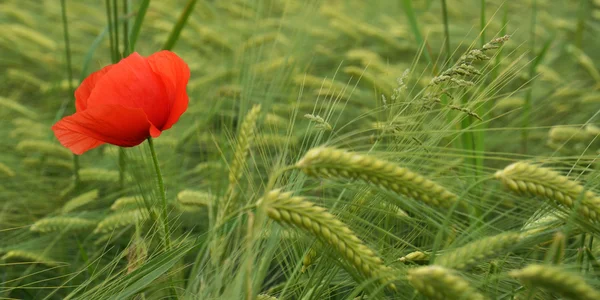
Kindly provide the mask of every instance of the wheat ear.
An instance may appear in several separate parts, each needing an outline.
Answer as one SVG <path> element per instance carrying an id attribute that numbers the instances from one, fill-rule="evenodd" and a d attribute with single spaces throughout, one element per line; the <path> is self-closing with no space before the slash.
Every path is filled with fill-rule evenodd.
<path id="1" fill-rule="evenodd" d="M 267 126 L 277 128 L 286 128 L 289 123 L 288 119 L 285 118 L 273 113 L 267 113 L 265 116 L 264 121 L 264 125 Z"/>
<path id="2" fill-rule="evenodd" d="M 132 242 L 127 249 L 127 256 L 126 254 L 127 262 L 127 274 L 131 273 L 143 265 L 147 261 L 148 255 L 148 246 L 145 241 L 141 238 L 137 237 Z"/>
<path id="3" fill-rule="evenodd" d="M 429 263 L 430 255 L 431 254 L 420 251 L 415 251 L 410 253 L 406 255 L 401 257 L 396 261 L 406 264 L 411 263 L 421 264 L 425 264 Z"/>
<path id="4" fill-rule="evenodd" d="M 521 234 L 516 232 L 508 232 L 480 239 L 469 243 L 463 246 L 444 253 L 437 257 L 435 261 L 435 264 L 445 267 L 455 269 L 464 269 L 492 258 L 502 254 L 519 242 L 522 238 Z"/>
<path id="5" fill-rule="evenodd" d="M 267 294 L 259 294 L 258 296 L 257 294 L 256 300 L 277 300 L 279 299 L 273 296 L 271 296 Z"/>
<path id="6" fill-rule="evenodd" d="M 581 276 L 563 270 L 557 267 L 533 264 L 519 270 L 514 270 L 509 273 L 509 275 L 518 279 L 525 284 L 544 288 L 545 289 L 559 294 L 567 298 L 583 300 L 595 300 L 600 299 L 600 293 L 589 285 L 586 282 Z"/>
<path id="7" fill-rule="evenodd" d="M 42 167 L 54 169 L 58 169 L 66 171 L 72 171 L 73 167 L 73 162 L 69 160 L 52 158 L 48 157 L 49 158 L 35 157 L 29 157 L 22 160 L 22 164 L 30 168 L 38 168 Z"/>
<path id="8" fill-rule="evenodd" d="M 548 131 L 548 136 L 550 140 L 556 143 L 560 143 L 573 142 L 571 143 L 580 142 L 589 142 L 595 138 L 595 134 L 585 129 L 567 126 L 554 126 Z"/>
<path id="9" fill-rule="evenodd" d="M 200 191 L 186 189 L 181 191 L 177 195 L 177 202 L 181 205 L 185 206 L 200 207 L 205 207 L 210 205 L 214 202 L 216 198 L 213 194 L 201 191 Z"/>
<path id="10" fill-rule="evenodd" d="M 487 299 L 486 297 L 473 288 L 472 288 L 470 283 L 450 270 L 440 266 L 431 265 L 433 266 L 427 266 L 415 268 L 408 271 L 408 280 L 411 285 L 422 294 L 431 299 L 437 299 L 441 300 L 448 299 L 479 300 Z"/>
<path id="11" fill-rule="evenodd" d="M 291 192 L 286 192 L 276 189 L 267 193 L 265 197 L 260 199 L 258 203 L 264 206 L 269 217 L 278 222 L 298 227 L 313 234 L 324 242 L 334 247 L 342 256 L 347 261 L 367 277 L 380 277 L 385 285 L 390 281 L 389 273 L 390 269 L 384 265 L 381 259 L 368 247 L 344 224 L 323 208 L 315 205 L 301 197 L 293 197 Z M 395 285 L 389 282 L 390 289 L 395 289 Z"/>
<path id="12" fill-rule="evenodd" d="M 91 191 L 90 191 L 73 198 L 64 204 L 62 208 L 62 214 L 67 213 L 77 209 L 96 200 L 98 197 L 98 190 L 96 189 Z"/>
<path id="13" fill-rule="evenodd" d="M 30 109 L 14 100 L 3 97 L 0 96 L 0 107 L 4 107 L 11 110 L 19 113 L 23 115 L 34 119 L 37 118 L 37 113 L 31 110 Z"/>
<path id="14" fill-rule="evenodd" d="M 8 177 L 13 177 L 16 175 L 14 171 L 11 168 L 4 164 L 0 162 L 0 175 L 2 175 Z"/>
<path id="15" fill-rule="evenodd" d="M 5 255 L 0 258 L 0 260 L 7 261 L 22 261 L 45 265 L 49 267 L 53 267 L 61 265 L 60 263 L 48 258 L 43 255 L 34 252 L 23 250 L 11 250 L 7 252 L 6 251 Z"/>
<path id="16" fill-rule="evenodd" d="M 315 249 L 314 251 L 314 248 L 310 248 L 308 251 L 308 253 L 304 256 L 303 261 L 303 265 L 301 271 L 303 273 L 305 273 L 308 269 L 314 262 L 317 257 L 317 253 Z"/>
<path id="17" fill-rule="evenodd" d="M 139 221 L 145 220 L 147 216 L 147 212 L 146 209 L 137 209 L 133 210 L 129 210 L 120 212 L 110 215 L 102 220 L 95 228 L 94 233 L 106 233 L 112 231 L 116 229 L 135 224 Z"/>
<path id="18" fill-rule="evenodd" d="M 449 207 L 457 200 L 457 196 L 440 185 L 420 175 L 405 168 L 400 167 L 391 162 L 379 159 L 369 156 L 326 147 L 320 147 L 309 150 L 301 160 L 295 165 L 307 174 L 318 177 L 325 177 L 355 179 L 360 179 L 366 182 L 374 184 L 397 193 L 417 199 L 434 206 Z"/>
<path id="19" fill-rule="evenodd" d="M 46 155 L 68 159 L 72 159 L 72 153 L 67 149 L 57 144 L 42 140 L 23 140 L 17 144 L 16 149 L 17 151 L 27 153 L 38 153 Z"/>
<path id="20" fill-rule="evenodd" d="M 236 138 L 236 146 L 234 150 L 234 155 L 233 160 L 230 166 L 229 179 L 230 188 L 236 185 L 243 172 L 243 168 L 246 162 L 246 156 L 253 142 L 257 120 L 261 110 L 261 105 L 254 105 L 244 119 Z"/>
<path id="21" fill-rule="evenodd" d="M 600 221 L 600 198 L 593 191 L 585 190 L 582 185 L 563 176 L 552 170 L 522 162 L 517 162 L 508 166 L 503 170 L 496 172 L 495 177 L 500 180 L 510 189 L 516 192 L 524 193 L 543 197 L 557 202 L 569 208 L 574 208 L 577 201 L 582 198 L 578 208 L 579 213 L 591 221 Z"/>
<path id="22" fill-rule="evenodd" d="M 550 210 L 550 211 L 538 213 L 534 215 L 522 226 L 521 231 L 525 234 L 530 236 L 552 230 L 564 225 L 566 223 L 564 220 L 566 216 L 562 212 L 555 210 Z"/>
<path id="23" fill-rule="evenodd" d="M 83 168 L 79 170 L 79 175 L 81 182 L 98 182 L 115 183 L 119 181 L 119 172 L 114 170 L 109 170 L 97 168 Z"/>
<path id="24" fill-rule="evenodd" d="M 45 131 L 46 127 L 42 127 L 38 129 L 34 129 L 31 127 L 17 127 L 9 132 L 9 137 L 13 139 L 26 139 L 41 140 L 47 137 Z"/>
<path id="25" fill-rule="evenodd" d="M 133 209 L 138 208 L 138 203 L 141 203 L 142 196 L 124 196 L 126 197 L 121 197 L 115 200 L 115 202 L 111 205 L 110 209 L 114 211 L 123 210 Z"/>
<path id="26" fill-rule="evenodd" d="M 43 233 L 59 231 L 74 231 L 83 230 L 95 227 L 97 223 L 96 221 L 90 220 L 84 218 L 74 217 L 54 217 L 50 218 L 46 218 L 39 220 L 33 224 L 30 228 L 31 231 L 38 232 L 43 232 Z"/>

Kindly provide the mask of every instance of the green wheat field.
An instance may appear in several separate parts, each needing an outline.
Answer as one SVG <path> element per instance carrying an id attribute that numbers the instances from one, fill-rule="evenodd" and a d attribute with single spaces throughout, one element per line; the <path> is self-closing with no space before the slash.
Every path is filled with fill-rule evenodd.
<path id="1" fill-rule="evenodd" d="M 238 299 L 259 300 L 292 299 L 600 299 L 600 81 L 600 0 L 379 0 L 1 0 L 0 11 L 0 299 Z M 173 51 L 189 65 L 191 75 L 187 88 L 189 107 L 176 124 L 151 143 L 126 148 L 105 144 L 78 157 L 59 143 L 50 126 L 75 112 L 74 91 L 88 75 L 135 52 L 147 56 L 164 49 Z"/>

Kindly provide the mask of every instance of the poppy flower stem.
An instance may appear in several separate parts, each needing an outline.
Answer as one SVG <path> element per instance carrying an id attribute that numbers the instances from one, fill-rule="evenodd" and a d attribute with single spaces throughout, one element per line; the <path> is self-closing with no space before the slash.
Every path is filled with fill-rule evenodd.
<path id="1" fill-rule="evenodd" d="M 123 148 L 119 148 L 119 157 L 118 155 L 119 161 L 119 186 L 121 190 L 123 190 L 125 186 L 125 179 L 126 161 L 125 152 Z"/>
<path id="2" fill-rule="evenodd" d="M 73 155 L 74 173 L 74 183 L 76 187 L 79 186 L 80 182 L 79 170 L 80 166 L 79 161 L 79 156 L 77 155 Z"/>
<path id="3" fill-rule="evenodd" d="M 158 184 L 160 196 L 162 201 L 162 218 L 164 233 L 164 240 L 166 251 L 171 249 L 169 233 L 170 233 L 168 221 L 168 216 L 167 201 L 164 183 L 162 173 L 159 164 L 152 137 L 148 137 L 148 143 L 151 153 L 156 173 L 157 177 Z"/>

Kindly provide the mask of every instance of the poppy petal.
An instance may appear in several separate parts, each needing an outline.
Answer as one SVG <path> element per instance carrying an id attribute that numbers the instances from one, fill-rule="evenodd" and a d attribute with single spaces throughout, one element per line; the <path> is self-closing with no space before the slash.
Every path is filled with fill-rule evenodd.
<path id="1" fill-rule="evenodd" d="M 150 136 L 150 132 L 159 132 L 149 121 L 143 110 L 128 108 L 118 105 L 98 105 L 89 107 L 85 110 L 64 118 L 51 127 L 55 135 L 61 144 L 69 149 L 74 153 L 79 155 L 104 143 L 127 147 L 135 146 L 143 142 L 146 138 Z"/>
<path id="2" fill-rule="evenodd" d="M 125 107 L 142 109 L 145 113 L 149 121 L 157 128 L 161 129 L 168 118 L 170 112 L 165 109 L 169 107 L 168 98 L 164 85 L 160 77 L 153 72 L 146 58 L 142 57 L 138 53 L 134 53 L 113 66 L 96 84 L 94 89 L 88 99 L 88 108 L 98 105 L 121 105 Z"/>
<path id="3" fill-rule="evenodd" d="M 190 77 L 190 70 L 187 64 L 178 56 L 174 52 L 164 50 L 156 53 L 148 57 L 148 62 L 155 73 L 160 76 L 166 88 L 170 102 L 168 119 L 161 129 L 164 130 L 171 128 L 178 120 L 181 115 L 187 110 L 189 100 L 187 94 L 186 87 Z"/>
<path id="4" fill-rule="evenodd" d="M 93 73 L 86 77 L 75 91 L 76 104 L 76 111 L 84 111 L 87 107 L 87 102 L 89 97 L 97 83 L 114 65 L 108 65 L 100 70 Z"/>

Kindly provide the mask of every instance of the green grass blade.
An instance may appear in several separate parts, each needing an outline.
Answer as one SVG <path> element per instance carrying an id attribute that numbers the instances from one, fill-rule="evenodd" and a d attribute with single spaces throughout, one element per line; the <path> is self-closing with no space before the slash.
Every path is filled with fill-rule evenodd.
<path id="1" fill-rule="evenodd" d="M 94 55 L 96 50 L 100 45 L 103 40 L 109 31 L 109 28 L 107 24 L 102 31 L 98 34 L 92 43 L 85 56 L 83 62 L 82 66 L 82 70 L 80 78 L 80 82 L 82 81 L 87 77 L 89 68 Z"/>
<path id="2" fill-rule="evenodd" d="M 481 0 L 480 3 L 480 45 L 483 46 L 486 42 L 486 12 L 485 14 L 486 6 L 486 0 Z"/>
<path id="3" fill-rule="evenodd" d="M 575 44 L 578 48 L 582 49 L 587 18 L 589 14 L 590 9 L 589 8 L 589 0 L 580 0 L 580 5 L 577 18 L 577 25 L 575 35 Z"/>
<path id="4" fill-rule="evenodd" d="M 134 51 L 137 40 L 148 8 L 151 0 L 142 0 L 139 7 L 138 11 L 136 15 L 135 21 L 130 34 L 129 49 L 126 50 L 126 57 L 130 53 Z"/>
<path id="5" fill-rule="evenodd" d="M 114 34 L 112 17 L 111 4 L 111 0 L 106 0 L 105 3 L 107 20 L 109 32 L 109 38 L 110 48 L 111 60 L 114 64 L 115 63 L 117 59 L 115 56 L 114 45 Z"/>
<path id="6" fill-rule="evenodd" d="M 120 280 L 126 284 L 124 288 L 114 299 L 127 299 L 135 294 L 151 285 L 155 280 L 169 271 L 179 261 L 187 254 L 191 247 L 187 247 L 184 249 L 174 248 L 151 259 L 138 269 L 120 279 Z"/>
<path id="7" fill-rule="evenodd" d="M 56 114 L 55 118 L 53 123 L 59 120 L 64 114 L 67 108 L 69 101 L 73 100 L 74 95 L 72 95 L 74 88 L 72 82 L 72 61 L 69 36 L 67 15 L 66 4 L 65 0 L 61 0 L 61 10 L 63 30 L 64 39 L 65 47 L 65 52 L 67 67 L 67 77 L 69 88 L 71 95 L 63 101 L 60 108 Z"/>
<path id="8" fill-rule="evenodd" d="M 450 39 L 448 15 L 447 6 L 446 0 L 441 0 L 442 6 L 442 14 L 444 26 L 445 44 L 444 42 L 445 48 L 445 53 L 446 57 L 445 64 L 448 64 L 451 60 L 451 56 L 452 56 Z"/>
<path id="9" fill-rule="evenodd" d="M 522 142 L 522 152 L 527 154 L 527 144 L 528 134 L 527 129 L 530 125 L 531 103 L 532 92 L 533 84 L 529 89 L 526 97 L 523 112 L 523 126 L 521 134 Z M 530 29 L 529 37 L 530 41 L 530 51 L 535 54 L 536 36 L 535 32 L 537 20 L 537 0 L 532 0 L 532 7 Z M 535 69 L 534 62 L 530 69 L 529 77 L 531 81 L 534 75 Z"/>
<path id="10" fill-rule="evenodd" d="M 130 12 L 129 9 L 130 5 L 129 4 L 129 0 L 123 0 L 123 14 L 125 17 L 123 21 L 123 57 L 124 57 L 128 56 L 129 52 L 129 21 L 128 17 Z"/>
<path id="11" fill-rule="evenodd" d="M 424 39 L 419 28 L 419 27 L 415 12 L 412 5 L 412 0 L 401 0 L 402 7 L 408 19 L 411 30 L 420 48 L 424 48 L 424 54 L 426 59 L 429 64 L 433 63 L 431 56 L 428 49 L 426 47 Z"/>
<path id="12" fill-rule="evenodd" d="M 62 18 L 64 39 L 65 47 L 66 65 L 67 71 L 67 78 L 70 96 L 64 100 L 55 118 L 57 120 L 61 118 L 66 110 L 68 101 L 75 103 L 74 102 L 74 93 L 72 63 L 72 59 L 68 26 L 67 13 L 67 9 L 65 0 L 61 0 L 61 14 Z M 79 183 L 79 158 L 76 154 L 73 157 L 73 169 L 74 181 L 76 187 Z"/>
<path id="13" fill-rule="evenodd" d="M 186 5 L 177 22 L 173 28 L 167 40 L 163 46 L 163 50 L 171 50 L 175 45 L 178 40 L 183 29 L 186 23 L 189 16 L 193 10 L 198 0 L 189 0 Z"/>
<path id="14" fill-rule="evenodd" d="M 117 23 L 119 19 L 118 10 L 118 2 L 117 0 L 113 0 L 113 20 L 114 40 L 114 49 L 113 49 L 116 60 L 117 61 L 121 60 L 121 56 L 119 52 L 119 27 Z"/>
<path id="15" fill-rule="evenodd" d="M 69 92 L 72 93 L 74 89 L 72 81 L 73 76 L 71 51 L 69 33 L 68 26 L 66 5 L 65 0 L 61 0 L 61 11 L 63 26 L 65 49 L 67 68 L 67 77 L 69 89 Z"/>
<path id="16" fill-rule="evenodd" d="M 485 153 L 486 149 L 486 144 L 485 140 L 486 136 L 486 132 L 484 129 L 488 127 L 489 123 L 487 122 L 483 122 L 477 127 L 483 130 L 476 132 L 475 145 L 476 153 Z M 491 71 L 491 82 L 495 82 L 497 80 L 500 73 L 500 63 L 502 59 L 502 54 L 503 48 L 499 48 L 495 56 L 494 66 Z M 507 33 L 508 19 L 508 6 L 504 5 L 504 11 L 502 21 L 502 27 L 499 35 L 503 36 Z M 492 109 L 494 104 L 492 100 L 488 100 L 481 106 L 478 112 L 480 116 L 487 115 Z M 482 170 L 484 166 L 485 160 L 484 155 L 477 155 L 477 169 Z"/>

